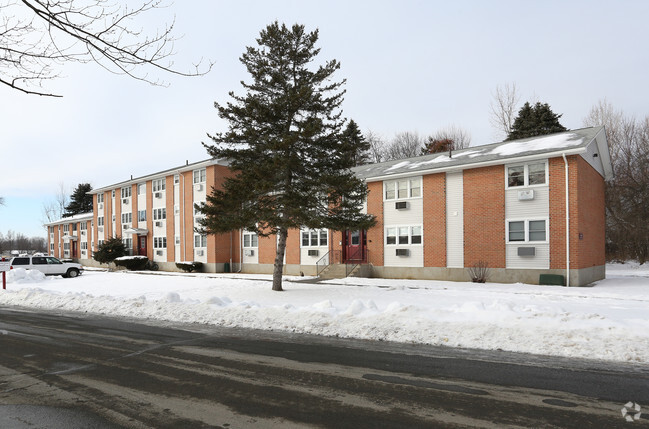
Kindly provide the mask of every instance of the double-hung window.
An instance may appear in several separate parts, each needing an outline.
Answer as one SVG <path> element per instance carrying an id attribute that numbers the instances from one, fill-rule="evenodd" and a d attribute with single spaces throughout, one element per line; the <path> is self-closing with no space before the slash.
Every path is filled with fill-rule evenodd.
<path id="1" fill-rule="evenodd" d="M 422 243 L 422 226 L 395 226 L 386 228 L 386 238 L 385 245 L 413 245 Z"/>
<path id="2" fill-rule="evenodd" d="M 160 249 L 168 247 L 167 246 L 167 241 L 166 237 L 154 237 L 154 248 Z"/>
<path id="3" fill-rule="evenodd" d="M 509 221 L 507 225 L 508 227 L 508 242 L 513 243 L 520 242 L 518 243 L 531 242 L 547 242 L 547 220 L 519 220 L 517 221 Z"/>
<path id="4" fill-rule="evenodd" d="M 166 208 L 158 208 L 153 210 L 153 219 L 154 221 L 167 219 L 166 218 Z"/>
<path id="5" fill-rule="evenodd" d="M 132 190 L 130 186 L 129 187 L 125 187 L 121 188 L 121 197 L 123 198 L 127 198 L 131 197 L 132 193 L 131 195 Z"/>
<path id="6" fill-rule="evenodd" d="M 547 163 L 543 161 L 544 162 L 539 162 L 513 166 L 507 166 L 507 187 L 510 188 L 543 185 L 547 184 Z"/>
<path id="7" fill-rule="evenodd" d="M 193 183 L 195 184 L 202 183 L 206 182 L 206 169 L 204 168 L 202 169 L 194 170 L 193 173 Z"/>
<path id="8" fill-rule="evenodd" d="M 303 230 L 301 234 L 302 234 L 302 247 L 309 247 L 328 246 L 328 229 L 310 229 L 308 230 Z"/>
<path id="9" fill-rule="evenodd" d="M 421 177 L 414 178 L 408 178 L 384 182 L 384 199 L 389 200 L 415 198 L 421 197 Z"/>
<path id="10" fill-rule="evenodd" d="M 243 235 L 243 247 L 246 248 L 254 248 L 258 247 L 258 237 L 257 233 L 253 232 L 244 232 Z"/>
<path id="11" fill-rule="evenodd" d="M 163 179 L 157 179 L 152 181 L 152 192 L 160 192 L 166 190 L 166 185 L 164 177 Z"/>
<path id="12" fill-rule="evenodd" d="M 197 234 L 195 235 L 194 236 L 194 247 L 197 248 L 203 248 L 207 247 L 207 236 L 205 235 L 201 235 Z"/>
<path id="13" fill-rule="evenodd" d="M 141 222 L 146 221 L 146 210 L 139 210 L 138 213 L 138 222 Z"/>

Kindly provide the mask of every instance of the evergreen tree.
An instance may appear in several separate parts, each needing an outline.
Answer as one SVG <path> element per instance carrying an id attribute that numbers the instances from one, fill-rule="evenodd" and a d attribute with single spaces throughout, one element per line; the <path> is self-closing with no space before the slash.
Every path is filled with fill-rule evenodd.
<path id="1" fill-rule="evenodd" d="M 87 183 L 80 183 L 73 192 L 70 198 L 70 203 L 65 207 L 65 211 L 62 215 L 63 218 L 70 217 L 79 214 L 93 212 L 93 200 L 92 195 L 88 195 L 88 192 L 92 191 L 91 185 Z"/>
<path id="2" fill-rule="evenodd" d="M 519 112 L 514 122 L 506 140 L 511 140 L 520 139 L 542 135 L 550 134 L 558 132 L 567 131 L 568 129 L 559 123 L 559 119 L 562 115 L 555 114 L 547 103 L 543 103 L 537 102 L 533 107 L 527 101 Z"/>
<path id="3" fill-rule="evenodd" d="M 352 120 L 350 120 L 347 125 L 342 134 L 342 143 L 343 145 L 342 150 L 346 157 L 349 157 L 354 166 L 364 165 L 370 162 L 370 144 L 363 136 L 356 122 Z"/>
<path id="4" fill-rule="evenodd" d="M 98 250 L 93 254 L 93 258 L 97 261 L 101 263 L 108 263 L 112 262 L 119 257 L 126 256 L 127 250 L 123 242 L 121 237 L 117 237 L 109 238 L 102 243 L 98 246 Z"/>
<path id="5" fill-rule="evenodd" d="M 332 60 L 310 70 L 320 49 L 315 47 L 319 31 L 306 33 L 304 26 L 295 24 L 290 28 L 275 22 L 260 32 L 258 47 L 248 47 L 240 59 L 251 75 L 252 83 L 241 82 L 247 93 L 242 96 L 229 93 L 233 100 L 225 105 L 215 103 L 219 116 L 229 123 L 228 131 L 210 136 L 215 145 L 204 144 L 212 158 L 228 158 L 234 175 L 226 179 L 222 189 L 214 189 L 204 204 L 197 205 L 197 209 L 205 215 L 197 230 L 202 233 L 223 233 L 242 228 L 255 231 L 261 236 L 278 235 L 272 290 L 282 291 L 282 274 L 287 235 L 290 228 L 366 229 L 374 224 L 374 216 L 361 214 L 361 206 L 367 194 L 367 186 L 350 171 L 354 164 L 353 159 L 346 155 L 356 150 L 350 140 L 345 141 L 341 134 L 343 122 L 339 108 L 343 100 L 342 82 L 335 82 L 330 78 L 340 66 L 338 61 Z"/>

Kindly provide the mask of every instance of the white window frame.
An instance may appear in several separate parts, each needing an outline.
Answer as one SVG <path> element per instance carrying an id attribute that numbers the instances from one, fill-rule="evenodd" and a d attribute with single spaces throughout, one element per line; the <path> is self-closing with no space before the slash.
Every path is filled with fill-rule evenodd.
<path id="1" fill-rule="evenodd" d="M 162 192 L 166 190 L 166 182 L 165 178 L 161 178 L 163 179 L 156 179 L 152 180 L 152 192 Z"/>
<path id="2" fill-rule="evenodd" d="M 524 163 L 526 164 L 517 164 L 505 165 L 505 181 L 506 189 L 519 189 L 531 187 L 541 187 L 548 186 L 548 181 L 549 175 L 548 164 L 547 160 L 539 160 L 539 161 Z M 529 185 L 529 165 L 544 164 L 545 168 L 545 178 L 544 183 L 540 184 Z M 509 168 L 519 168 L 523 166 L 523 175 L 524 181 L 523 185 L 518 185 L 510 186 L 509 182 Z"/>
<path id="3" fill-rule="evenodd" d="M 549 218 L 526 218 L 524 219 L 515 218 L 511 219 L 506 219 L 506 244 L 549 244 Z M 534 222 L 537 221 L 541 221 L 545 222 L 545 240 L 529 240 L 529 226 L 530 222 Z M 524 240 L 518 241 L 510 241 L 510 222 L 523 222 L 524 226 Z"/>
<path id="4" fill-rule="evenodd" d="M 162 236 L 163 237 L 154 237 L 154 248 L 157 249 L 166 249 L 167 247 L 167 241 L 166 237 Z"/>
<path id="5" fill-rule="evenodd" d="M 155 221 L 166 220 L 166 209 L 164 206 L 163 208 L 159 208 L 153 209 L 153 220 Z"/>
<path id="6" fill-rule="evenodd" d="M 145 195 L 146 193 L 146 183 L 139 183 L 137 186 L 137 191 L 138 195 Z"/>
<path id="7" fill-rule="evenodd" d="M 194 247 L 197 248 L 206 248 L 207 246 L 207 235 L 195 234 L 194 237 Z"/>
<path id="8" fill-rule="evenodd" d="M 422 246 L 424 241 L 423 232 L 423 225 L 391 225 L 385 227 L 384 242 L 384 246 Z M 400 243 L 400 237 L 407 237 L 407 243 Z M 413 243 L 413 237 L 419 237 L 419 243 Z M 388 243 L 390 236 L 395 238 L 394 243 Z M 389 235 L 390 230 L 394 230 L 394 235 Z M 407 235 L 403 235 L 404 229 L 406 230 Z M 418 234 L 414 234 L 414 232 L 418 232 Z"/>
<path id="9" fill-rule="evenodd" d="M 132 188 L 129 186 L 121 188 L 121 198 L 130 198 L 132 195 Z"/>
<path id="10" fill-rule="evenodd" d="M 422 189 L 423 181 L 421 176 L 417 176 L 415 177 L 410 177 L 387 181 L 383 181 L 383 195 L 384 201 L 396 201 L 422 198 Z M 402 197 L 399 196 L 399 184 L 405 184 L 405 191 L 408 196 Z M 394 193 L 394 197 L 388 197 L 388 192 L 389 190 Z M 413 186 L 413 182 L 417 181 L 419 186 Z M 413 195 L 415 188 L 417 191 L 417 195 Z"/>
<path id="11" fill-rule="evenodd" d="M 138 210 L 138 222 L 145 222 L 146 220 L 146 209 L 144 210 Z"/>
<path id="12" fill-rule="evenodd" d="M 244 231 L 242 235 L 243 235 L 243 247 L 246 248 L 257 248 L 258 246 L 258 234 L 255 232 Z"/>
<path id="13" fill-rule="evenodd" d="M 98 216 L 97 221 L 98 226 L 104 226 L 104 217 L 102 216 Z"/>
<path id="14" fill-rule="evenodd" d="M 202 169 L 198 169 L 193 171 L 193 182 L 194 184 L 205 183 L 206 181 L 206 170 L 207 169 L 203 168 Z"/>
<path id="15" fill-rule="evenodd" d="M 97 203 L 99 204 L 104 202 L 104 195 L 103 193 L 99 193 L 95 195 L 97 195 Z"/>
<path id="16" fill-rule="evenodd" d="M 329 246 L 329 233 L 328 229 L 302 229 L 300 237 L 300 244 L 302 248 L 325 247 Z M 304 244 L 305 238 L 307 239 L 308 244 Z"/>

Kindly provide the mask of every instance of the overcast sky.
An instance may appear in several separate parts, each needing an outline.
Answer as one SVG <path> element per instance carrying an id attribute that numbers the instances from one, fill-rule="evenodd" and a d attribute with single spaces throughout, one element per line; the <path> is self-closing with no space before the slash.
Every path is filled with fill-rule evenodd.
<path id="1" fill-rule="evenodd" d="M 469 131 L 474 146 L 501 140 L 489 123 L 489 107 L 496 86 L 516 82 L 523 100 L 547 101 L 567 128 L 579 128 L 592 105 L 604 98 L 627 114 L 643 117 L 649 113 L 649 54 L 649 1 L 316 1 L 249 1 L 181 0 L 148 21 L 149 28 L 163 27 L 156 19 L 176 20 L 176 32 L 185 36 L 176 45 L 175 63 L 180 70 L 203 57 L 215 61 L 214 69 L 205 77 L 183 78 L 160 74 L 171 86 L 157 87 L 125 77 L 112 75 L 94 64 L 64 66 L 61 78 L 46 85 L 65 96 L 61 99 L 25 95 L 0 86 L 0 196 L 5 196 L 5 206 L 0 206 L 0 232 L 11 230 L 30 236 L 44 236 L 42 206 L 53 199 L 62 182 L 69 193 L 80 183 L 88 182 L 96 188 L 209 157 L 200 142 L 207 142 L 206 133 L 226 130 L 226 124 L 218 118 L 212 103 L 228 101 L 228 91 L 242 93 L 239 81 L 251 81 L 239 59 L 246 46 L 254 45 L 260 30 L 273 21 L 306 24 L 307 30 L 320 29 L 321 60 L 336 58 L 342 65 L 335 77 L 347 80 L 343 116 L 354 119 L 364 132 L 371 130 L 388 140 L 402 131 L 418 132 L 422 137 L 452 124 Z"/>

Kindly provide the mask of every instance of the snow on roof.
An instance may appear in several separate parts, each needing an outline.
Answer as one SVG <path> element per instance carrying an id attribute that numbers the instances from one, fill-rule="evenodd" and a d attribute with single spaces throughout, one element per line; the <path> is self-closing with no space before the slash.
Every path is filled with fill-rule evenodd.
<path id="1" fill-rule="evenodd" d="M 64 224 L 73 223 L 84 220 L 91 220 L 93 217 L 93 212 L 83 213 L 74 215 L 69 217 L 65 217 L 58 220 L 46 223 L 43 225 L 51 225 Z"/>
<path id="2" fill-rule="evenodd" d="M 476 164 L 486 163 L 495 164 L 511 162 L 520 157 L 537 156 L 541 158 L 552 152 L 578 151 L 582 152 L 604 127 L 592 127 L 549 135 L 468 148 L 451 152 L 451 156 L 446 152 L 361 166 L 352 169 L 358 176 L 367 179 L 391 175 L 406 174 L 412 172 L 422 172 L 428 170 L 442 169 L 446 170 L 456 168 L 461 169 Z"/>

